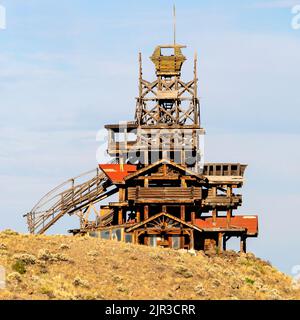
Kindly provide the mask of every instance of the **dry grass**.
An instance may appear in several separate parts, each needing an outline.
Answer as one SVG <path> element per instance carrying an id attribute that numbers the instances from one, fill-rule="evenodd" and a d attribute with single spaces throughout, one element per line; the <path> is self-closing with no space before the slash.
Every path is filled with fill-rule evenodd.
<path id="1" fill-rule="evenodd" d="M 300 297 L 300 292 L 292 289 L 291 278 L 278 271 L 268 263 L 256 258 L 252 254 L 240 255 L 230 252 L 219 256 L 215 255 L 207 256 L 200 252 L 195 256 L 188 253 L 168 249 L 152 248 L 86 237 L 18 235 L 10 231 L 0 232 L 0 264 L 6 268 L 7 288 L 0 291 L 0 299 L 296 299 Z"/>

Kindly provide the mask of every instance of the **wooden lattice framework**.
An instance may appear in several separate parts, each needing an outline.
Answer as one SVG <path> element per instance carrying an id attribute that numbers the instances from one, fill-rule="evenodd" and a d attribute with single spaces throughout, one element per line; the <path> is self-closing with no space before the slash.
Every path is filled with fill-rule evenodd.
<path id="1" fill-rule="evenodd" d="M 232 237 L 240 237 L 240 251 L 246 251 L 246 238 L 258 236 L 258 225 L 257 216 L 238 216 L 233 213 L 242 203 L 242 196 L 236 192 L 243 184 L 246 165 L 238 163 L 203 163 L 203 152 L 200 141 L 205 133 L 200 124 L 200 106 L 198 97 L 197 54 L 194 59 L 194 78 L 186 83 L 181 77 L 181 69 L 186 59 L 182 53 L 184 46 L 175 44 L 156 47 L 151 59 L 155 67 L 156 79 L 152 81 L 143 80 L 142 61 L 141 53 L 139 57 L 139 94 L 136 100 L 135 121 L 118 124 L 110 124 L 105 126 L 108 131 L 108 154 L 114 159 L 108 164 L 100 164 L 95 176 L 77 183 L 77 179 L 71 179 L 49 193 L 26 215 L 30 233 L 43 233 L 65 214 L 76 214 L 80 219 L 80 228 L 70 231 L 74 234 L 80 233 L 102 238 L 155 246 L 169 247 L 177 249 L 226 250 L 226 243 Z M 94 205 L 108 198 L 118 192 L 118 199 L 101 206 L 98 212 Z M 97 215 L 92 222 L 89 218 L 91 212 Z M 163 53 L 164 49 L 172 50 L 168 56 Z M 60 187 L 66 187 L 63 192 Z"/>

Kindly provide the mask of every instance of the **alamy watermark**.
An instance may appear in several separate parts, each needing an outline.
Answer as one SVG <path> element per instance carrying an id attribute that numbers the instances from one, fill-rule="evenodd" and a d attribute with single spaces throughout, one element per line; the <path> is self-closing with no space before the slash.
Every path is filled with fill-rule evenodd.
<path id="1" fill-rule="evenodd" d="M 6 29 L 6 8 L 2 5 L 0 3 L 0 30 L 2 30 Z"/>
<path id="2" fill-rule="evenodd" d="M 293 6 L 291 12 L 293 16 L 291 23 L 291 25 L 292 29 L 296 30 L 300 30 L 300 3 L 297 5 Z"/>
<path id="3" fill-rule="evenodd" d="M 195 130 L 187 128 L 181 128 L 145 129 L 135 126 L 131 123 L 121 122 L 109 130 L 102 129 L 97 132 L 96 140 L 99 144 L 96 154 L 97 163 L 108 163 L 111 159 L 107 151 L 109 150 L 113 153 L 122 153 L 124 161 L 133 164 L 139 163 L 146 165 L 152 164 L 163 158 L 170 159 L 176 163 L 186 164 L 189 167 L 196 167 L 200 172 L 204 165 L 204 135 L 196 132 Z"/>

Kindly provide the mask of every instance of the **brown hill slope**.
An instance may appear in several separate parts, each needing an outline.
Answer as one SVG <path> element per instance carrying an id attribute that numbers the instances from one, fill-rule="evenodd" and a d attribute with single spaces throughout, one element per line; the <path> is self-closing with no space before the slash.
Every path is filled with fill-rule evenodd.
<path id="1" fill-rule="evenodd" d="M 200 252 L 195 256 L 189 253 L 166 249 L 153 248 L 85 237 L 59 236 L 36 236 L 15 234 L 11 231 L 0 232 L 0 264 L 6 268 L 6 289 L 0 289 L 0 299 L 296 299 L 300 297 L 299 291 L 292 290 L 291 278 L 278 271 L 268 263 L 256 258 L 251 254 L 245 254 L 239 255 L 231 252 L 221 255 L 207 256 Z"/>

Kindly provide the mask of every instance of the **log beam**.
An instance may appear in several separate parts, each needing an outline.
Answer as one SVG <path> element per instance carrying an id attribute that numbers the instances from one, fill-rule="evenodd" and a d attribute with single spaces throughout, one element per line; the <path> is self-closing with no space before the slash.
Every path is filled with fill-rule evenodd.
<path id="1" fill-rule="evenodd" d="M 136 222 L 139 223 L 140 223 L 141 219 L 140 218 L 140 208 L 137 208 L 136 215 Z"/>
<path id="2" fill-rule="evenodd" d="M 223 233 L 219 232 L 218 235 L 218 253 L 222 253 L 223 249 Z"/>
<path id="3" fill-rule="evenodd" d="M 214 227 L 216 225 L 217 213 L 217 209 L 213 209 L 212 214 L 212 220 Z"/>
<path id="4" fill-rule="evenodd" d="M 195 221 L 195 212 L 193 212 L 195 211 L 191 212 L 191 223 L 193 223 L 194 225 Z"/>
<path id="5" fill-rule="evenodd" d="M 246 253 L 246 236 L 242 235 L 240 239 L 240 252 L 242 253 Z"/>
<path id="6" fill-rule="evenodd" d="M 144 207 L 144 220 L 148 219 L 149 215 L 149 207 L 150 206 L 146 205 Z"/>
<path id="7" fill-rule="evenodd" d="M 119 208 L 118 213 L 118 223 L 119 225 L 123 224 L 123 212 L 122 208 Z"/>
<path id="8" fill-rule="evenodd" d="M 226 220 L 227 224 L 227 228 L 231 227 L 230 226 L 232 214 L 232 209 L 228 209 L 227 212 Z"/>
<path id="9" fill-rule="evenodd" d="M 185 215 L 185 207 L 186 206 L 182 205 L 180 207 L 180 214 L 181 220 L 185 221 L 186 216 Z"/>

